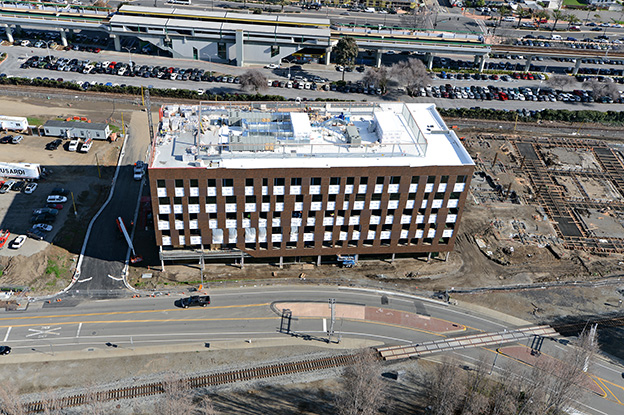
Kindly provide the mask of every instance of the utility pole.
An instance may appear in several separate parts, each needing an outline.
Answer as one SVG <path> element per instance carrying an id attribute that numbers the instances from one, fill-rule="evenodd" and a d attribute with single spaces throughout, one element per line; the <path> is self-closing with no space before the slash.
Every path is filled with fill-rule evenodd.
<path id="1" fill-rule="evenodd" d="M 150 140 L 150 147 L 153 143 L 154 137 L 154 130 L 152 118 L 151 107 L 150 93 L 149 91 L 149 87 L 145 89 L 145 102 L 148 119 L 149 132 Z"/>
<path id="2" fill-rule="evenodd" d="M 334 334 L 335 314 L 335 302 L 336 302 L 335 298 L 331 298 L 330 300 L 329 298 L 329 306 L 331 311 L 330 326 L 328 332 L 328 343 L 331 343 L 333 334 Z"/>

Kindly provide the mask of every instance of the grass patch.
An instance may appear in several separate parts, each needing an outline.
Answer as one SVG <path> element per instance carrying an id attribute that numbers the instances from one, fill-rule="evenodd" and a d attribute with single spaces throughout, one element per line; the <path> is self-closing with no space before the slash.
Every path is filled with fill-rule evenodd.
<path id="1" fill-rule="evenodd" d="M 58 256 L 56 260 L 52 259 L 48 259 L 47 265 L 45 271 L 45 275 L 53 275 L 56 279 L 60 278 L 68 272 L 68 270 L 62 263 L 62 257 Z"/>
<path id="2" fill-rule="evenodd" d="M 109 125 L 111 132 L 117 133 L 121 133 L 121 127 L 111 124 L 109 124 Z"/>
<path id="3" fill-rule="evenodd" d="M 585 1 L 581 0 L 563 0 L 563 5 L 566 6 L 574 6 L 583 7 L 587 6 L 587 3 Z"/>
<path id="4" fill-rule="evenodd" d="M 46 122 L 43 119 L 35 117 L 27 117 L 27 118 L 29 125 L 33 126 L 37 126 L 42 125 Z"/>

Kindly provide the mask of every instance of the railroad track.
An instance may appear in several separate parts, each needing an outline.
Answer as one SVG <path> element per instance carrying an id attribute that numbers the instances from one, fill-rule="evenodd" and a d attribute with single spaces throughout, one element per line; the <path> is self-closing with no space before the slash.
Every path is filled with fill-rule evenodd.
<path id="1" fill-rule="evenodd" d="M 286 375 L 339 367 L 349 365 L 353 363 L 355 355 L 342 355 L 324 358 L 271 365 L 187 378 L 180 379 L 182 385 L 190 389 L 215 386 L 238 382 Z M 45 400 L 27 403 L 24 408 L 26 413 L 42 413 L 53 404 L 56 409 L 82 406 L 94 402 L 102 402 L 151 396 L 164 393 L 167 388 L 166 382 L 156 382 L 147 384 L 83 394 L 69 396 L 56 399 L 52 402 Z"/>

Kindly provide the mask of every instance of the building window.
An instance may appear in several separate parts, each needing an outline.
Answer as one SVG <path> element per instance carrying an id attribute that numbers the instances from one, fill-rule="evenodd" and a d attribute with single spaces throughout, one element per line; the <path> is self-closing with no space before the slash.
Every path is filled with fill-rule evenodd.
<path id="1" fill-rule="evenodd" d="M 188 198 L 189 204 L 199 204 L 199 197 L 190 197 Z"/>
<path id="2" fill-rule="evenodd" d="M 443 175 L 445 176 L 441 176 L 440 184 L 441 183 L 448 183 L 449 176 L 447 175 Z"/>
<path id="3" fill-rule="evenodd" d="M 461 176 L 457 176 L 456 183 L 466 183 L 467 177 L 468 176 L 462 175 Z"/>
<path id="4" fill-rule="evenodd" d="M 390 179 L 390 184 L 400 184 L 401 177 L 399 176 L 392 176 Z"/>
<path id="5" fill-rule="evenodd" d="M 214 196 L 207 196 L 206 199 L 206 204 L 216 204 L 217 200 L 218 199 Z"/>
<path id="6" fill-rule="evenodd" d="M 355 178 L 353 177 L 347 177 L 346 182 L 347 185 L 353 185 L 355 181 Z"/>
<path id="7" fill-rule="evenodd" d="M 254 185 L 254 179 L 252 178 L 247 178 L 245 182 L 245 185 L 246 187 L 250 187 Z"/>
<path id="8" fill-rule="evenodd" d="M 208 187 L 216 187 L 216 179 L 208 179 L 207 183 Z"/>
<path id="9" fill-rule="evenodd" d="M 340 185 L 340 177 L 332 177 L 330 180 L 330 185 Z"/>
<path id="10" fill-rule="evenodd" d="M 231 203 L 236 203 L 236 196 L 226 196 L 226 203 L 230 204 Z"/>
<path id="11" fill-rule="evenodd" d="M 315 177 L 310 179 L 310 184 L 313 185 L 321 185 L 321 178 L 317 177 Z"/>
<path id="12" fill-rule="evenodd" d="M 250 203 L 255 204 L 256 202 L 256 197 L 254 196 L 246 196 L 245 201 L 246 203 Z"/>
<path id="13" fill-rule="evenodd" d="M 268 186 L 268 180 L 267 178 L 263 178 L 262 181 L 262 186 Z"/>
<path id="14" fill-rule="evenodd" d="M 174 204 L 177 205 L 181 205 L 182 203 L 182 198 L 180 197 L 174 197 Z"/>
<path id="15" fill-rule="evenodd" d="M 411 183 L 414 184 L 418 184 L 420 179 L 420 176 L 412 176 Z"/>
<path id="16" fill-rule="evenodd" d="M 381 176 L 376 178 L 376 184 L 384 184 L 384 182 L 385 178 Z"/>
<path id="17" fill-rule="evenodd" d="M 230 179 L 222 179 L 222 186 L 225 187 L 233 187 L 233 179 L 229 178 Z"/>
<path id="18" fill-rule="evenodd" d="M 159 179 L 158 181 L 157 179 L 157 187 L 160 188 L 164 188 L 166 187 L 165 180 L 163 180 Z"/>
<path id="19" fill-rule="evenodd" d="M 321 195 L 312 195 L 312 202 L 322 202 L 323 200 L 323 196 Z"/>
<path id="20" fill-rule="evenodd" d="M 227 59 L 227 44 L 224 42 L 219 42 L 217 45 L 217 55 L 219 59 Z"/>
<path id="21" fill-rule="evenodd" d="M 184 184 L 183 180 L 179 179 L 176 179 L 175 182 L 175 187 L 180 188 L 184 186 Z"/>
<path id="22" fill-rule="evenodd" d="M 274 181 L 274 186 L 284 186 L 285 184 L 285 179 L 283 178 L 275 178 Z"/>
<path id="23" fill-rule="evenodd" d="M 368 177 L 361 177 L 360 180 L 360 185 L 364 185 L 368 184 Z"/>
<path id="24" fill-rule="evenodd" d="M 291 178 L 291 186 L 300 186 L 302 181 L 302 179 L 300 178 Z"/>
<path id="25" fill-rule="evenodd" d="M 190 187 L 198 187 L 198 179 L 190 179 Z"/>

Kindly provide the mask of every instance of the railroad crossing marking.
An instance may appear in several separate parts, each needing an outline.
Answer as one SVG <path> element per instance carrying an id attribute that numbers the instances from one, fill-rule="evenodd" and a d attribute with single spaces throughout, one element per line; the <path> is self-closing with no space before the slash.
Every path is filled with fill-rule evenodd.
<path id="1" fill-rule="evenodd" d="M 55 335 L 59 336 L 61 334 L 55 331 L 62 329 L 59 327 L 52 328 L 49 326 L 41 326 L 41 328 L 39 329 L 32 329 L 34 328 L 27 329 L 32 332 L 34 332 L 25 336 L 28 337 L 36 336 L 40 338 L 44 338 L 48 335 Z"/>

